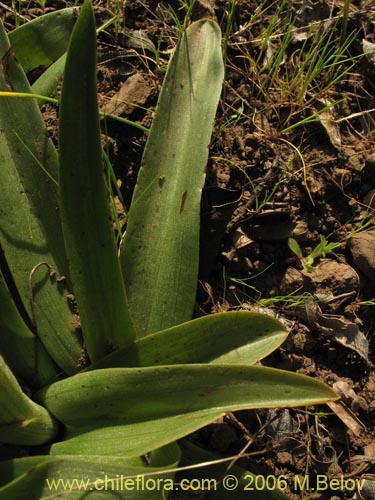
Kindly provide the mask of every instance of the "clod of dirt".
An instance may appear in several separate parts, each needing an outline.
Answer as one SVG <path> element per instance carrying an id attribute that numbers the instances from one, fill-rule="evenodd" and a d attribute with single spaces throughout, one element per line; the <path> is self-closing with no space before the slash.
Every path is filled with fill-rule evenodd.
<path id="1" fill-rule="evenodd" d="M 211 18 L 216 19 L 216 17 L 214 7 L 214 1 L 212 0 L 197 0 L 195 4 L 194 3 L 194 8 L 192 14 L 192 19 L 195 20 L 203 18 Z"/>
<path id="2" fill-rule="evenodd" d="M 242 228 L 237 228 L 233 235 L 231 245 L 229 251 L 223 251 L 222 255 L 230 261 L 232 261 L 239 257 L 245 256 L 250 258 L 254 260 L 259 258 L 261 254 L 260 244 L 251 239 L 243 232 Z"/>
<path id="3" fill-rule="evenodd" d="M 298 290 L 302 293 L 311 293 L 311 299 L 302 306 L 295 308 L 295 314 L 308 323 L 309 326 L 332 338 L 337 342 L 359 354 L 368 363 L 369 344 L 366 337 L 357 324 L 338 314 L 342 302 L 359 293 L 359 277 L 353 268 L 347 264 L 324 258 L 314 269 L 311 273 L 304 270 L 299 271 L 293 268 L 287 269 L 281 284 L 281 293 L 286 295 Z"/>
<path id="4" fill-rule="evenodd" d="M 341 139 L 340 129 L 338 124 L 335 120 L 333 109 L 333 103 L 326 99 L 322 98 L 317 100 L 316 104 L 319 110 L 317 114 L 319 121 L 325 130 L 330 141 L 332 146 L 340 150 L 342 144 Z"/>
<path id="5" fill-rule="evenodd" d="M 280 410 L 270 410 L 269 413 L 271 420 L 267 427 L 267 432 L 277 446 L 279 451 L 289 450 L 291 447 L 295 449 L 298 439 L 302 437 L 299 432 L 297 423 L 292 419 L 289 409 L 284 409 Z"/>
<path id="6" fill-rule="evenodd" d="M 141 73 L 136 73 L 128 78 L 123 84 L 120 89 L 110 100 L 104 107 L 103 110 L 106 114 L 110 114 L 118 116 L 130 115 L 136 106 L 144 106 L 154 89 L 154 85 L 150 80 L 145 78 Z"/>
<path id="7" fill-rule="evenodd" d="M 373 459 L 375 456 L 375 440 L 368 445 L 364 447 L 364 450 L 365 456 Z"/>
<path id="8" fill-rule="evenodd" d="M 329 336 L 333 336 L 334 340 L 346 347 L 355 351 L 368 363 L 369 361 L 368 355 L 369 353 L 369 343 L 363 332 L 359 329 L 358 325 L 342 316 L 331 314 L 323 314 L 321 309 L 317 302 L 310 300 L 305 305 L 305 315 L 310 326 Z"/>
<path id="9" fill-rule="evenodd" d="M 364 399 L 358 396 L 352 388 L 350 384 L 343 380 L 341 380 L 334 383 L 333 386 L 334 391 L 339 395 L 342 399 L 353 411 L 357 411 L 359 407 L 366 409 L 366 403 Z"/>
<path id="10" fill-rule="evenodd" d="M 370 231 L 365 231 L 355 234 L 349 241 L 348 245 L 354 262 L 365 276 L 371 279 L 375 279 L 375 230 Z"/>
<path id="11" fill-rule="evenodd" d="M 309 227 L 306 221 L 301 220 L 296 223 L 291 236 L 294 239 L 299 243 L 304 243 L 308 242 L 309 234 Z"/>
<path id="12" fill-rule="evenodd" d="M 294 268 L 288 268 L 285 273 L 281 283 L 281 293 L 286 295 L 293 292 L 298 289 L 301 289 L 300 292 L 309 292 L 315 294 L 339 295 L 354 291 L 358 292 L 359 288 L 359 279 L 357 274 L 352 267 L 347 264 L 328 259 L 323 259 L 314 268 L 313 272 L 310 273 L 304 270 L 298 270 Z"/>

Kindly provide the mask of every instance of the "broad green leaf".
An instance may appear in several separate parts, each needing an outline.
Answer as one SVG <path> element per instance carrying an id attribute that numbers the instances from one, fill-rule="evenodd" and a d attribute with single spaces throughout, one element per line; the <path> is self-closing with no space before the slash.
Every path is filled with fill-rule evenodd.
<path id="1" fill-rule="evenodd" d="M 70 34 L 73 28 L 77 15 L 77 8 L 66 8 L 39 17 L 22 25 L 8 34 L 12 49 L 25 72 L 41 67 L 48 67 L 66 52 Z"/>
<path id="2" fill-rule="evenodd" d="M 119 420 L 123 423 L 137 422 L 202 410 L 213 409 L 219 412 L 252 408 L 293 406 L 318 404 L 336 397 L 335 393 L 327 385 L 308 377 L 276 369 L 260 366 L 212 365 L 196 364 L 138 368 L 111 368 L 81 373 L 53 384 L 37 392 L 37 400 L 42 404 L 67 426 L 98 425 Z"/>
<path id="3" fill-rule="evenodd" d="M 288 332 L 278 320 L 262 314 L 243 311 L 220 313 L 196 319 L 168 329 L 152 334 L 138 340 L 128 348 L 120 349 L 89 367 L 88 370 L 100 368 L 135 366 L 149 366 L 179 364 L 200 363 L 208 362 L 213 363 L 253 364 L 266 356 L 276 349 L 286 339 Z"/>
<path id="4" fill-rule="evenodd" d="M 129 344 L 134 337 L 113 230 L 103 170 L 96 85 L 96 39 L 95 20 L 90 1 L 86 0 L 73 31 L 67 55 L 61 99 L 59 131 L 60 174 L 59 193 L 64 239 L 69 262 L 70 274 L 77 303 L 87 351 L 92 361 L 99 359 L 118 347 Z"/>
<path id="5" fill-rule="evenodd" d="M 284 407 L 319 404 L 336 398 L 335 393 L 327 385 L 308 377 L 275 369 L 257 366 L 207 365 L 197 364 L 139 368 L 111 368 L 82 373 L 55 383 L 37 393 L 36 400 L 46 408 L 68 428 L 68 436 L 78 435 L 73 443 L 66 442 L 54 445 L 58 453 L 72 452 L 85 444 L 92 448 L 100 433 L 88 434 L 96 429 L 103 433 L 105 427 L 119 426 L 115 431 L 119 433 L 110 443 L 125 452 L 131 453 L 141 448 L 147 451 L 181 437 L 182 432 L 187 434 L 217 418 L 223 413 L 236 410 L 271 407 Z M 122 425 L 126 439 L 121 440 Z M 159 435 L 161 443 L 155 443 Z M 105 447 L 102 441 L 96 445 Z M 112 431 L 108 430 L 108 439 Z"/>
<path id="6" fill-rule="evenodd" d="M 201 20 L 191 25 L 181 39 L 169 64 L 145 150 L 133 198 L 121 256 L 123 272 L 132 316 L 136 325 L 137 335 L 141 337 L 190 320 L 193 312 L 197 282 L 200 220 L 200 200 L 205 177 L 205 169 L 215 113 L 217 108 L 223 80 L 223 64 L 221 52 L 219 27 L 212 20 Z"/>
<path id="7" fill-rule="evenodd" d="M 45 124 L 35 99 L 22 99 L 11 97 L 0 97 L 0 181 L 0 243 L 6 263 L 20 298 L 17 307 L 26 310 L 32 323 L 34 318 L 31 303 L 30 286 L 33 268 L 44 262 L 65 276 L 69 276 L 62 233 L 56 183 L 58 168 L 58 158 L 54 147 L 48 136 Z M 30 89 L 24 72 L 11 53 L 8 41 L 2 26 L 0 26 L 0 57 L 3 62 L 0 66 L 0 90 L 30 93 Z M 61 301 L 59 295 L 54 292 L 49 294 L 43 306 L 51 315 L 47 333 L 43 331 L 44 326 L 36 324 L 36 329 L 42 335 L 48 335 L 52 343 L 58 332 L 55 326 L 70 313 L 66 303 Z M 64 336 L 63 348 L 76 353 L 75 360 L 67 367 L 63 361 L 61 366 L 70 373 L 77 371 L 76 366 L 81 350 L 79 342 L 73 335 Z M 59 355 L 51 353 L 56 363 L 60 365 Z"/>
<path id="8" fill-rule="evenodd" d="M 33 272 L 31 281 L 33 294 L 33 309 L 38 330 L 38 336 L 50 355 L 67 374 L 71 375 L 75 373 L 80 369 L 79 360 L 83 351 L 81 347 L 81 340 L 78 331 L 77 319 L 73 313 L 72 306 L 69 305 L 69 295 L 64 278 L 60 283 L 58 280 L 56 274 L 45 265 L 41 265 Z M 52 336 L 51 331 L 55 331 Z"/>
<path id="9" fill-rule="evenodd" d="M 180 458 L 180 453 L 178 445 L 174 444 L 155 451 L 148 456 L 148 464 L 142 463 L 142 459 L 124 459 L 124 457 L 103 457 L 90 454 L 86 456 L 41 456 L 20 458 L 0 463 L 0 500 L 22 500 L 26 498 L 32 500 L 50 500 L 55 499 L 82 500 L 104 498 L 108 499 L 140 500 L 145 499 L 165 500 L 173 487 L 174 470 L 177 466 Z"/>
<path id="10" fill-rule="evenodd" d="M 51 359 L 38 339 L 25 324 L 18 311 L 9 292 L 1 271 L 0 272 L 0 352 L 13 372 L 20 381 L 26 385 L 40 387 L 52 382 L 56 378 L 57 372 L 55 367 Z"/>
<path id="11" fill-rule="evenodd" d="M 1 243 L 18 289 L 26 308 L 29 300 L 28 287 L 28 276 L 33 266 L 39 262 L 51 260 L 50 253 L 55 257 L 60 273 L 68 275 L 58 204 L 57 184 L 58 168 L 58 158 L 52 142 L 49 138 L 43 118 L 34 99 L 24 99 L 0 96 L 0 158 L 2 167 L 0 173 L 0 192 L 1 206 L 0 215 Z M 30 93 L 30 87 L 22 69 L 10 52 L 10 46 L 2 26 L 0 26 L 0 59 L 4 62 L 0 66 L 0 90 Z M 17 260 L 17 266 L 12 266 L 12 258 Z M 29 260 L 33 260 L 34 264 L 30 267 Z M 30 254 L 34 259 L 29 259 Z M 35 254 L 39 255 L 37 260 Z"/>
<path id="12" fill-rule="evenodd" d="M 31 91 L 35 94 L 46 96 L 50 96 L 55 90 L 63 74 L 65 66 L 66 56 L 66 52 L 58 59 L 35 81 L 31 87 Z M 43 105 L 45 101 L 39 99 L 39 105 Z"/>
<path id="13" fill-rule="evenodd" d="M 68 455 L 97 454 L 107 456 L 120 455 L 126 457 L 134 457 L 143 455 L 159 447 L 175 441 L 211 423 L 224 414 L 215 410 L 205 410 L 181 415 L 177 415 L 123 425 L 117 421 L 116 425 L 112 425 L 95 429 L 75 429 L 68 433 L 64 441 L 54 443 L 50 450 L 51 454 L 59 455 L 64 454 Z"/>
<path id="14" fill-rule="evenodd" d="M 53 440 L 57 436 L 59 425 L 53 417 L 46 409 L 32 401 L 22 390 L 16 379 L 4 360 L 0 355 L 0 442 L 13 444 L 30 445 L 39 445 L 47 443 Z"/>

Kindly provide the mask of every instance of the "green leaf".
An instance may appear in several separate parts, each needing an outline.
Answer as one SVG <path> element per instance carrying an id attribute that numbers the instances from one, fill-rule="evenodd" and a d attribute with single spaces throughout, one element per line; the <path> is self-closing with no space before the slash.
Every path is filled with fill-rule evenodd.
<path id="1" fill-rule="evenodd" d="M 66 54 L 63 54 L 60 58 L 53 63 L 33 84 L 31 87 L 31 91 L 35 94 L 45 96 L 50 96 L 55 90 L 63 74 L 65 66 L 66 58 Z M 43 105 L 45 101 L 39 99 L 39 105 Z"/>
<path id="2" fill-rule="evenodd" d="M 48 67 L 66 52 L 70 34 L 73 28 L 77 15 L 77 8 L 66 8 L 39 17 L 22 25 L 8 34 L 12 49 L 25 72 L 35 69 L 42 66 Z"/>
<path id="3" fill-rule="evenodd" d="M 94 425 L 98 422 L 115 421 L 119 419 L 122 423 L 139 421 L 208 409 L 222 411 L 252 408 L 294 406 L 320 403 L 335 398 L 335 394 L 327 385 L 308 377 L 280 370 L 258 366 L 206 365 L 196 364 L 138 368 L 113 368 L 81 373 L 69 378 L 52 384 L 37 393 L 37 399 L 67 426 Z"/>
<path id="4" fill-rule="evenodd" d="M 28 328 L 21 317 L 16 307 L 10 294 L 1 272 L 0 273 L 0 352 L 4 357 L 7 363 L 19 380 L 26 384 L 27 383 L 38 388 L 52 382 L 56 378 L 57 372 L 54 364 L 37 337 Z"/>
<path id="5" fill-rule="evenodd" d="M 69 432 L 64 441 L 53 443 L 49 453 L 59 455 L 64 454 L 68 455 L 97 454 L 108 456 L 119 455 L 126 457 L 134 457 L 143 455 L 159 447 L 175 441 L 211 423 L 224 414 L 215 410 L 205 410 L 181 415 L 177 415 L 123 425 L 119 423 L 95 429 L 74 429 Z"/>
<path id="6" fill-rule="evenodd" d="M 145 150 L 133 198 L 121 256 L 123 272 L 132 316 L 136 325 L 137 335 L 141 336 L 173 326 L 191 319 L 194 305 L 197 281 L 200 221 L 200 202 L 214 118 L 220 95 L 223 78 L 223 64 L 221 52 L 219 27 L 212 20 L 201 20 L 191 25 L 181 39 L 169 64 Z"/>
<path id="7" fill-rule="evenodd" d="M 28 445 L 39 445 L 47 443 L 56 438 L 58 429 L 58 424 L 48 411 L 34 402 L 25 395 L 17 381 L 1 355 L 0 356 L 0 442 L 13 444 Z"/>
<path id="8" fill-rule="evenodd" d="M 88 353 L 93 362 L 119 347 L 129 344 L 135 337 L 130 317 L 111 219 L 102 161 L 96 83 L 96 41 L 95 20 L 90 1 L 86 0 L 73 31 L 67 55 L 61 99 L 59 132 L 60 172 L 59 195 L 64 238 L 74 292 L 77 301 L 84 338 Z"/>
<path id="9" fill-rule="evenodd" d="M 88 370 L 101 368 L 133 366 L 148 366 L 178 364 L 201 363 L 207 362 L 214 363 L 253 364 L 269 354 L 278 347 L 286 338 L 288 333 L 284 326 L 277 320 L 262 314 L 243 311 L 220 313 L 196 319 L 168 329 L 152 334 L 138 340 L 130 346 L 115 352 L 90 366 Z"/>
<path id="10" fill-rule="evenodd" d="M 298 258 L 302 258 L 302 251 L 300 246 L 298 242 L 293 238 L 288 238 L 288 244 L 289 248 Z"/>
<path id="11" fill-rule="evenodd" d="M 0 245 L 5 258 L 4 273 L 10 274 L 19 295 L 17 307 L 30 317 L 29 323 L 33 323 L 32 299 L 30 291 L 31 277 L 34 268 L 44 262 L 60 273 L 69 276 L 61 225 L 56 183 L 58 168 L 58 158 L 54 147 L 48 136 L 45 124 L 35 99 L 21 99 L 10 97 L 0 97 L 0 164 Z M 29 94 L 30 90 L 25 74 L 9 50 L 9 44 L 2 26 L 0 26 L 0 57 L 2 61 L 0 68 L 0 90 L 25 92 Z M 60 300 L 60 295 L 53 291 L 46 298 L 43 309 L 51 311 L 50 324 L 47 331 L 43 332 L 44 324 L 34 325 L 41 335 L 46 334 L 53 345 L 55 335 L 59 334 L 56 326 L 68 315 L 70 324 L 72 316 L 67 304 Z M 81 350 L 78 340 L 72 335 L 64 336 L 63 348 L 70 352 L 75 351 L 75 359 L 68 367 L 63 363 L 63 369 L 71 373 L 77 370 L 76 366 Z M 60 365 L 59 352 L 51 353 L 56 363 Z M 16 293 L 12 288 L 11 293 Z"/>
<path id="12" fill-rule="evenodd" d="M 322 403 L 336 398 L 335 393 L 328 386 L 311 378 L 275 369 L 257 366 L 207 365 L 197 364 L 139 368 L 113 368 L 81 373 L 43 389 L 36 394 L 36 400 L 46 408 L 68 428 L 70 436 L 98 429 L 102 432 L 104 427 L 122 426 L 127 440 L 114 440 L 112 444 L 121 448 L 123 452 L 137 440 L 136 447 L 149 450 L 181 437 L 181 429 L 187 434 L 215 419 L 224 412 L 244 409 L 310 405 Z M 64 453 L 64 443 L 55 444 L 59 453 Z M 82 446 L 86 437 L 74 437 Z M 161 442 L 155 446 L 155 435 L 160 436 Z M 89 436 L 90 447 L 95 442 Z M 137 434 L 136 440 L 128 437 Z M 104 446 L 102 439 L 97 445 Z"/>
<path id="13" fill-rule="evenodd" d="M 0 113 L 0 159 L 2 167 L 0 171 L 0 192 L 1 206 L 0 215 L 1 243 L 18 289 L 26 308 L 29 302 L 28 277 L 33 266 L 42 261 L 51 261 L 51 253 L 60 272 L 67 275 L 68 273 L 59 214 L 56 180 L 58 175 L 58 158 L 52 142 L 49 138 L 43 118 L 34 99 L 23 99 L 12 97 L 0 97 L 1 108 Z M 9 44 L 2 26 L 0 26 L 0 59 L 4 62 L 0 66 L 0 90 L 30 93 L 30 87 L 23 71 L 11 53 Z M 17 265 L 13 266 L 13 258 Z"/>
<path id="14" fill-rule="evenodd" d="M 23 500 L 27 498 L 31 500 L 38 500 L 58 498 L 67 498 L 71 500 L 79 500 L 108 498 L 130 500 L 138 500 L 147 499 L 164 500 L 173 486 L 174 470 L 177 466 L 180 458 L 180 453 L 178 445 L 174 444 L 149 454 L 147 466 L 140 458 L 128 460 L 123 457 L 106 457 L 90 455 L 84 456 L 40 456 L 20 458 L 10 461 L 0 462 L 0 500 Z"/>
<path id="15" fill-rule="evenodd" d="M 38 335 L 40 339 L 50 355 L 66 373 L 71 375 L 75 373 L 80 369 L 79 360 L 82 354 L 81 341 L 78 331 L 77 317 L 73 314 L 72 306 L 69 305 L 69 294 L 66 288 L 65 280 L 59 281 L 54 270 L 45 265 L 39 265 L 33 272 L 30 281 L 32 288 L 33 295 L 32 299 L 33 303 L 33 310 L 38 331 Z"/>

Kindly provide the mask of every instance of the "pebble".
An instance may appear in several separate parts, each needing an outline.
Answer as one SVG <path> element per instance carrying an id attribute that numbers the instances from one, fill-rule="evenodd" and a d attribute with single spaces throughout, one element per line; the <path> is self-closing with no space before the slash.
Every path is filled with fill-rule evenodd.
<path id="1" fill-rule="evenodd" d="M 363 482 L 360 493 L 356 493 L 355 499 L 357 500 L 361 499 L 362 500 L 374 500 L 375 496 L 375 482 L 370 480 L 364 479 Z"/>
<path id="2" fill-rule="evenodd" d="M 349 240 L 348 245 L 351 252 L 354 263 L 366 277 L 372 280 L 375 279 L 375 230 L 370 231 L 363 231 L 356 234 Z"/>
<path id="3" fill-rule="evenodd" d="M 309 233 L 309 229 L 307 223 L 304 221 L 298 221 L 292 232 L 292 238 L 294 238 L 297 242 L 302 243 L 308 241 Z"/>
<path id="4" fill-rule="evenodd" d="M 308 292 L 313 292 L 326 293 L 329 295 L 336 295 L 359 290 L 359 279 L 357 274 L 353 268 L 347 264 L 328 259 L 323 259 L 313 267 L 313 272 L 310 273 L 304 270 L 299 270 L 292 268 L 287 269 L 281 283 L 281 293 L 287 294 L 299 289 L 299 293 Z"/>

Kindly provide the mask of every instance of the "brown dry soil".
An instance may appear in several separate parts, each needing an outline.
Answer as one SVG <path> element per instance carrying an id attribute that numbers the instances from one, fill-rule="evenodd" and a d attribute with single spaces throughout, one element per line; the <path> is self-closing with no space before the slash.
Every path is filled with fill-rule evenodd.
<path id="1" fill-rule="evenodd" d="M 346 499 L 375 499 L 375 432 L 374 427 L 375 407 L 374 340 L 375 316 L 375 223 L 372 200 L 375 193 L 375 63 L 373 54 L 363 55 L 365 50 L 375 50 L 375 8 L 373 2 L 351 1 L 346 38 L 354 34 L 347 54 L 358 59 L 343 62 L 341 79 L 324 91 L 328 72 L 319 72 L 307 89 L 302 89 L 307 71 L 292 89 L 288 88 L 287 70 L 292 73 L 302 49 L 314 52 L 317 29 L 329 30 L 334 22 L 334 44 L 339 43 L 343 2 L 328 1 L 286 2 L 283 12 L 299 12 L 295 26 L 295 36 L 278 62 L 272 62 L 282 37 L 282 24 L 262 49 L 262 37 L 279 7 L 277 3 L 267 2 L 237 0 L 227 43 L 226 78 L 211 145 L 202 205 L 201 262 L 196 311 L 197 316 L 223 310 L 260 309 L 283 320 L 291 331 L 288 339 L 278 351 L 263 362 L 267 365 L 309 375 L 333 385 L 342 398 L 336 405 L 311 408 L 237 412 L 195 434 L 191 439 L 221 456 L 241 455 L 245 446 L 251 443 L 237 463 L 257 474 L 285 476 L 291 498 Z M 149 127 L 171 48 L 175 45 L 179 33 L 168 9 L 172 8 L 182 22 L 185 14 L 178 1 L 167 2 L 130 0 L 116 3 L 120 10 L 120 22 L 99 35 L 98 78 L 100 106 L 109 112 Z M 132 126 L 108 120 L 103 130 L 125 204 L 129 205 L 146 137 L 143 132 Z M 298 487 L 294 477 L 309 475 L 312 487 L 317 474 L 327 474 L 329 478 L 366 479 L 362 491 L 353 490 L 351 481 L 339 487 L 316 492 Z M 197 0 L 191 18 L 213 17 L 226 33 L 231 2 L 221 0 Z M 288 246 L 288 238 L 295 238 L 305 258 L 319 242 L 321 236 L 339 245 L 332 251 L 315 259 L 309 273 L 302 267 L 303 260 L 292 253 Z M 109 19 L 115 3 L 95 2 L 98 25 Z M 36 4 L 25 2 L 22 12 L 31 19 L 43 12 Z M 45 107 L 46 116 L 53 136 L 56 124 L 53 110 Z M 5 25 L 12 26 L 12 15 L 3 9 Z M 68 4 L 59 0 L 45 10 L 64 7 Z M 337 101 L 336 105 L 317 115 L 326 106 Z M 186 493 L 181 498 L 204 498 Z M 286 129 L 309 117 L 305 124 Z M 263 14 L 253 18 L 257 8 Z"/>

